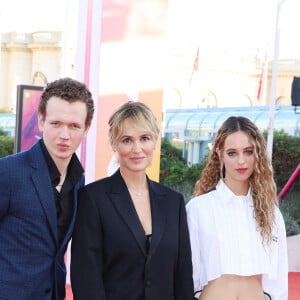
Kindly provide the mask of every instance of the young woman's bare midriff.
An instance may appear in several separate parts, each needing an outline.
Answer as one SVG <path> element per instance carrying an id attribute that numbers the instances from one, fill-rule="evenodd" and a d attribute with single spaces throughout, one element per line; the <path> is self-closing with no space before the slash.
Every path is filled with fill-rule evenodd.
<path id="1" fill-rule="evenodd" d="M 221 277 L 211 281 L 206 285 L 200 295 L 199 300 L 265 300 L 264 296 L 261 281 L 261 275 L 250 276 L 246 276 L 230 275 L 225 274 L 221 276 Z"/>

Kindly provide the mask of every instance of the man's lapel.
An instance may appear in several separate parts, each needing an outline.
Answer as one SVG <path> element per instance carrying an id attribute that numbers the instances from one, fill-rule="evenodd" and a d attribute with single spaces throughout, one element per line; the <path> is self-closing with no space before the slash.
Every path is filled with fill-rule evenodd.
<path id="1" fill-rule="evenodd" d="M 53 189 L 52 187 L 47 165 L 43 155 L 42 150 L 38 142 L 31 150 L 29 157 L 30 161 L 29 162 L 33 169 L 32 175 L 32 179 L 39 199 L 43 209 L 48 221 L 50 229 L 52 233 L 54 239 L 57 243 L 57 224 L 56 211 L 54 197 Z"/>

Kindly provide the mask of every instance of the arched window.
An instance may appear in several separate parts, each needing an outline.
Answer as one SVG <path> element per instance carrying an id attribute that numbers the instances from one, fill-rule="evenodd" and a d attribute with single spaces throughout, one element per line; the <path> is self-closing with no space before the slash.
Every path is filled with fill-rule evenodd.
<path id="1" fill-rule="evenodd" d="M 33 76 L 33 85 L 41 86 L 45 86 L 47 83 L 48 82 L 46 76 L 41 72 L 35 72 L 35 74 Z"/>

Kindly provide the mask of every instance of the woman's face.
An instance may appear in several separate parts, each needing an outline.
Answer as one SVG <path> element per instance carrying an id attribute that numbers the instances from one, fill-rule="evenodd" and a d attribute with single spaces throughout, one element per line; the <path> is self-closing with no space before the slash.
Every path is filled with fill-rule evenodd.
<path id="1" fill-rule="evenodd" d="M 254 170 L 256 160 L 254 154 L 254 148 L 249 139 L 248 135 L 242 131 L 238 131 L 231 134 L 225 139 L 224 147 L 221 155 L 221 159 L 225 168 L 225 174 L 226 184 L 230 187 L 234 187 L 236 184 L 247 183 L 248 186 L 249 178 L 252 174 Z"/>
<path id="2" fill-rule="evenodd" d="M 129 119 L 126 119 L 123 124 L 123 130 L 119 139 L 115 146 L 118 156 L 119 163 L 120 165 L 120 169 L 124 171 L 130 171 L 134 172 L 145 171 L 147 167 L 151 164 L 156 144 L 156 140 L 155 140 L 150 132 L 139 126 Z"/>

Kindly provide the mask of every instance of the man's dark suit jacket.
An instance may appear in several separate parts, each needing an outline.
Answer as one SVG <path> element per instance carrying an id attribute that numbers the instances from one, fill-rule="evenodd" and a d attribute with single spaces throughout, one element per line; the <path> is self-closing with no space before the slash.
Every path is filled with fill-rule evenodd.
<path id="1" fill-rule="evenodd" d="M 84 183 L 84 176 L 77 184 L 75 188 L 73 217 L 63 243 L 59 246 L 57 242 L 57 223 L 56 210 L 53 190 L 46 162 L 40 144 L 38 143 L 27 151 L 0 159 L 0 300 L 50 300 L 53 291 L 56 299 L 63 299 L 65 294 L 66 270 L 64 260 L 64 254 L 74 226 L 77 207 L 77 191 Z"/>
<path id="2" fill-rule="evenodd" d="M 114 175 L 90 184 L 80 190 L 79 195 L 78 214 L 72 239 L 71 256 L 71 282 L 74 296 L 74 300 L 193 300 L 192 264 L 189 238 L 184 201 L 182 195 L 148 179 L 150 193 L 152 217 L 152 238 L 148 255 L 146 251 L 146 245 L 145 234 L 141 225 L 124 181 L 118 170 Z"/>

